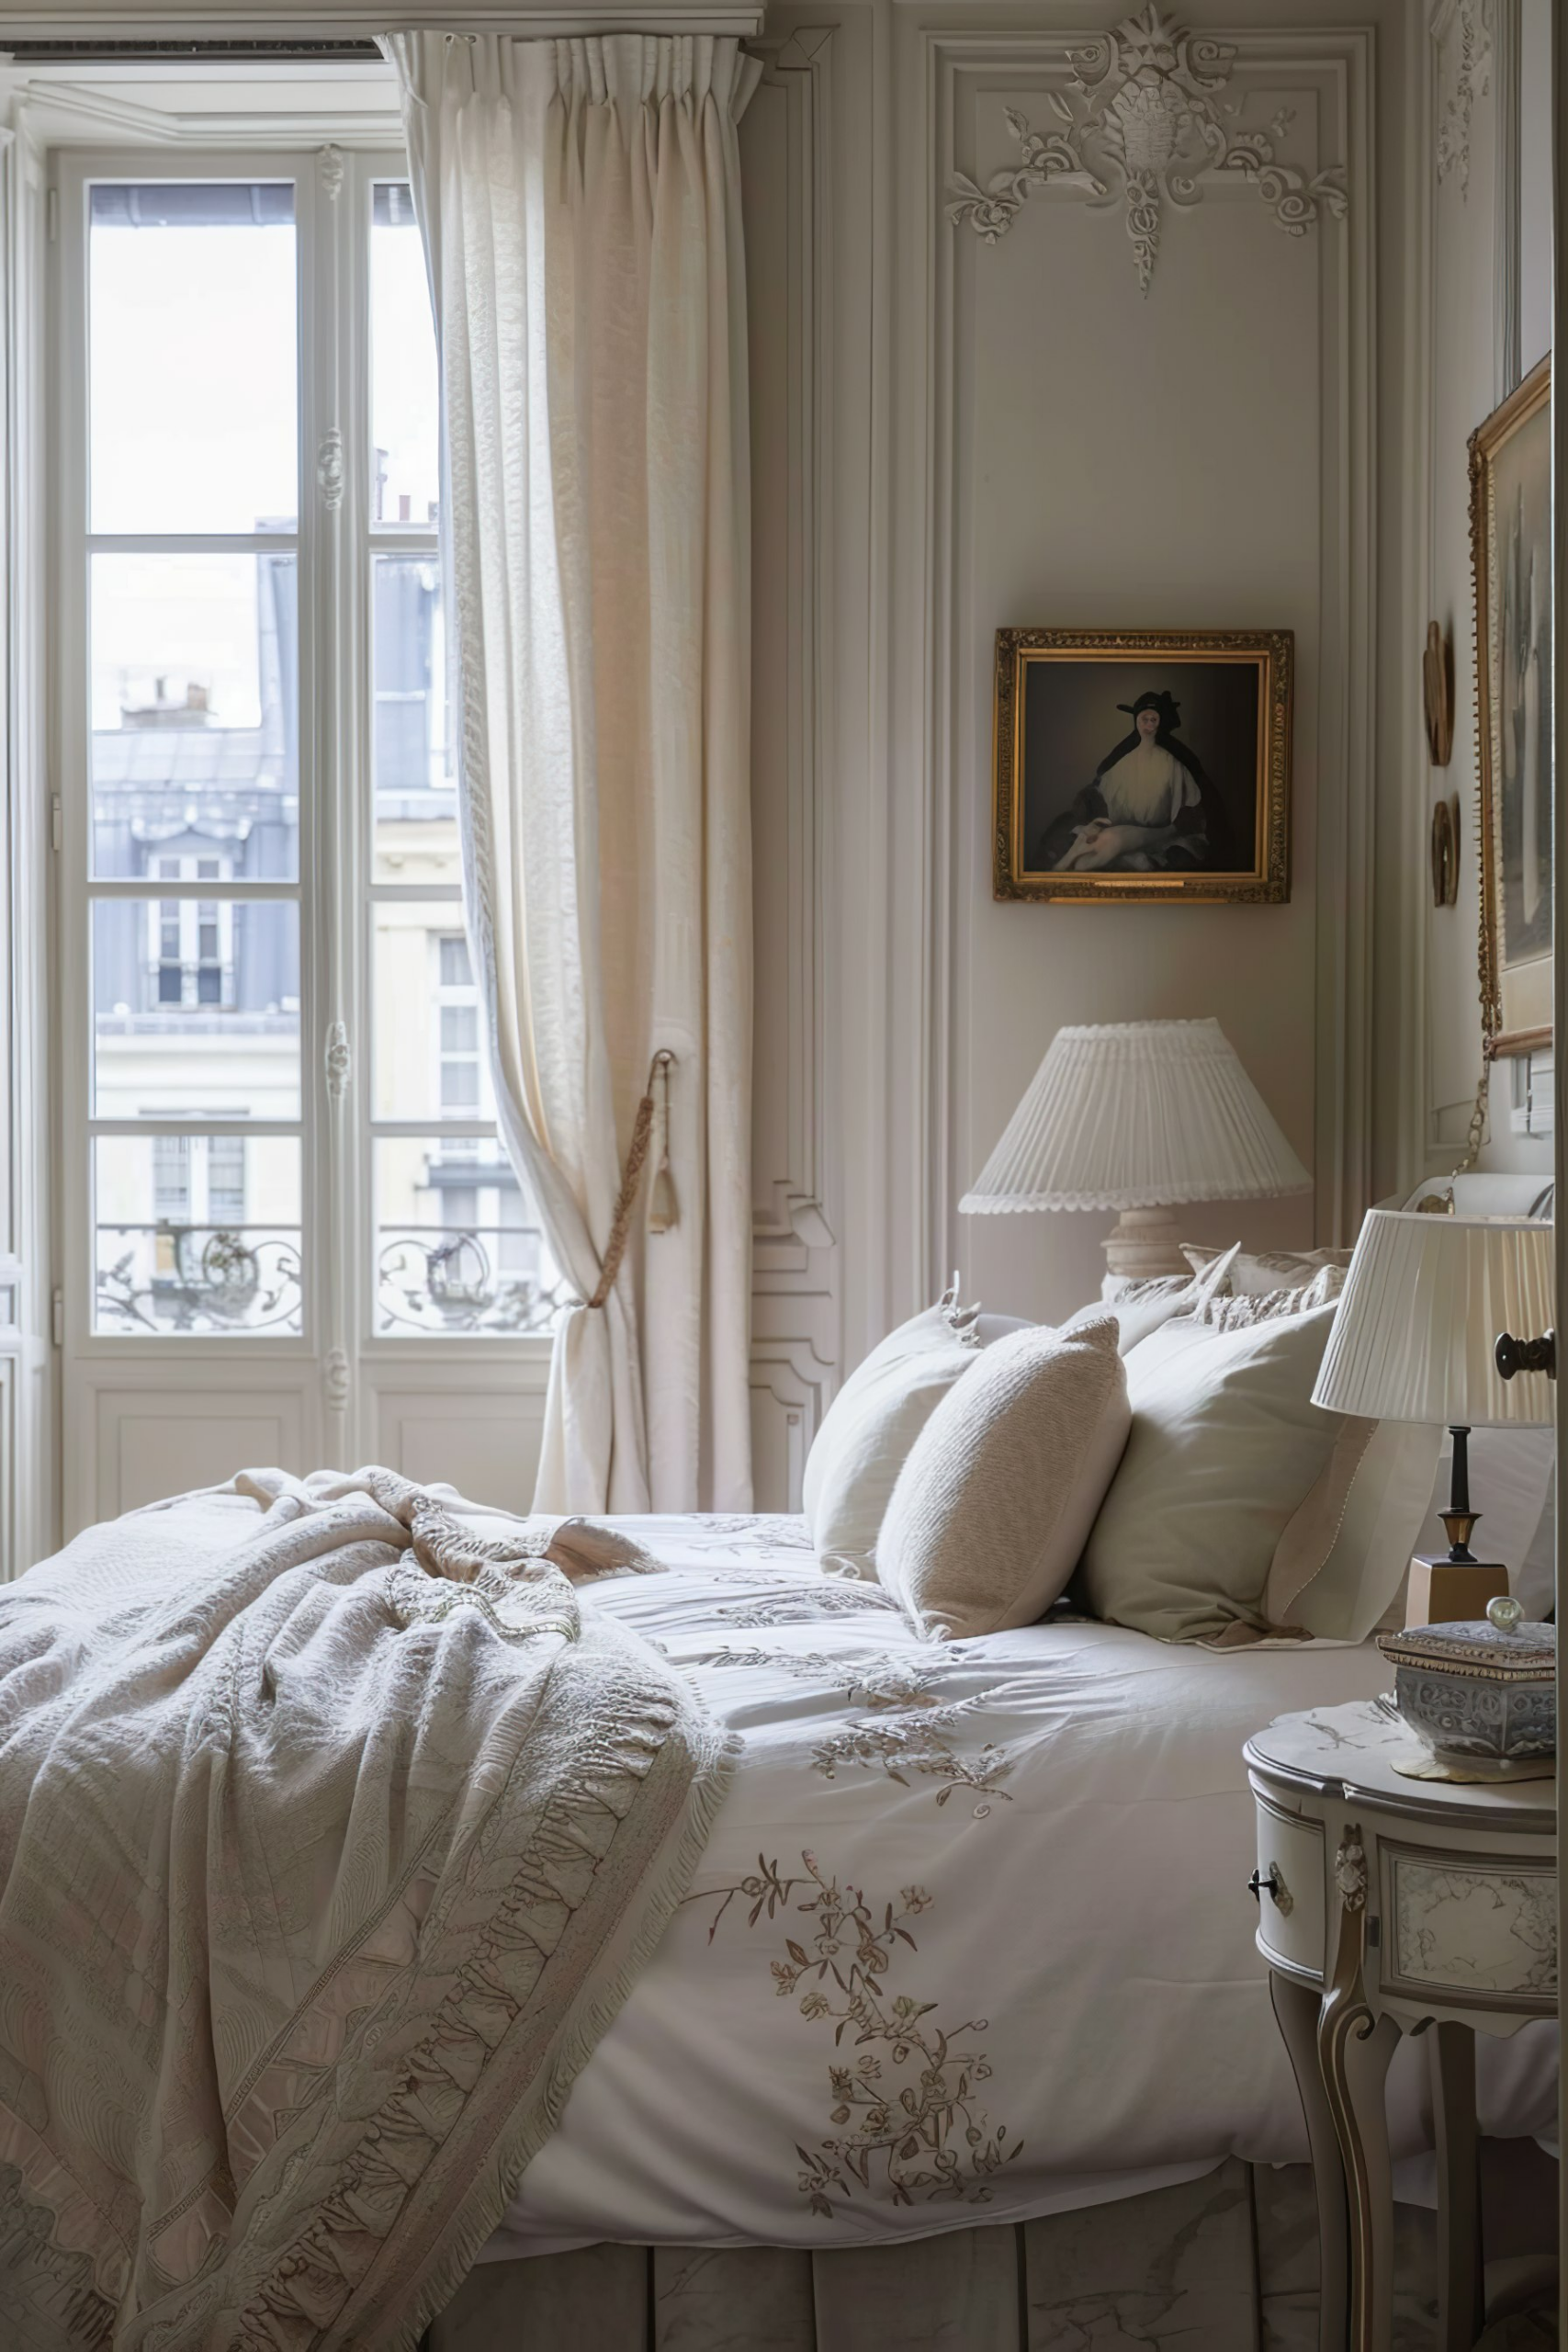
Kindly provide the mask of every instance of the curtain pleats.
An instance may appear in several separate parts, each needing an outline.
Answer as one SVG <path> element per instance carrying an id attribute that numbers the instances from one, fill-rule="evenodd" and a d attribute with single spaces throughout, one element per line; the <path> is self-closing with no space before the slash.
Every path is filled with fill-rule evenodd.
<path id="1" fill-rule="evenodd" d="M 422 32 L 388 37 L 400 78 L 416 209 L 425 242 L 443 367 L 443 574 L 460 721 L 460 797 L 467 920 L 489 1026 L 500 1126 L 558 1261 L 584 1303 L 599 1283 L 625 1158 L 654 1050 L 672 1051 L 667 1143 L 678 1214 L 670 1229 L 649 1233 L 645 1186 L 622 1269 L 604 1307 L 568 1307 L 554 1349 L 535 1507 L 550 1510 L 748 1510 L 750 1502 L 748 1383 L 750 1236 L 750 526 L 744 281 L 737 124 L 761 69 L 728 38 L 631 35 L 534 40 Z"/>

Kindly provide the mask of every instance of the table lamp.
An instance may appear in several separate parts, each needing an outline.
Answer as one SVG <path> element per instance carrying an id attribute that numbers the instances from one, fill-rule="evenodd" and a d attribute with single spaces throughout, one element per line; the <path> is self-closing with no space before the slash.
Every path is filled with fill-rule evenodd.
<path id="1" fill-rule="evenodd" d="M 1452 1441 L 1450 1495 L 1441 1517 L 1450 1543 L 1447 1554 L 1417 1555 L 1412 1562 L 1407 1623 L 1480 1618 L 1489 1600 L 1508 1589 L 1506 1566 L 1476 1557 L 1469 1541 L 1480 1518 L 1470 1498 L 1468 1438 L 1472 1428 L 1551 1425 L 1554 1419 L 1552 1384 L 1535 1350 L 1514 1343 L 1502 1352 L 1510 1371 L 1499 1369 L 1499 1336 L 1547 1332 L 1554 1317 L 1554 1228 L 1549 1222 L 1373 1210 L 1363 1222 L 1313 1395 L 1314 1404 L 1350 1416 L 1448 1426 Z"/>
<path id="2" fill-rule="evenodd" d="M 1060 1028 L 975 1185 L 959 1203 L 960 1214 L 995 1214 L 1052 1209 L 1119 1210 L 1120 1217 L 1103 1245 L 1112 1276 L 1137 1278 L 1188 1272 L 1177 1244 L 1174 1205 L 1200 1201 L 1256 1199 L 1308 1193 L 1313 1182 L 1248 1077 L 1216 1020 L 1203 1018 Z"/>

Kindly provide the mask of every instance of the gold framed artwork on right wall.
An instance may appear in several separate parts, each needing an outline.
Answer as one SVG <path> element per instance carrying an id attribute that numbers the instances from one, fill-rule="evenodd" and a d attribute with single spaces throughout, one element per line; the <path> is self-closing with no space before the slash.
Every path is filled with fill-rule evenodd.
<path id="1" fill-rule="evenodd" d="M 1486 1052 L 1493 1057 L 1528 1054 L 1551 1042 L 1553 974 L 1551 433 L 1550 355 L 1472 434 L 1470 440 L 1471 528 L 1474 591 L 1481 877 L 1480 982 Z"/>

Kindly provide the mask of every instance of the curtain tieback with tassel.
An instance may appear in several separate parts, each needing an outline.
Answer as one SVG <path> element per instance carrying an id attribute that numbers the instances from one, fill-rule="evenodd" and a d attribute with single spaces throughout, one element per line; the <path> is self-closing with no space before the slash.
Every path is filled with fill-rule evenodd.
<path id="1" fill-rule="evenodd" d="M 656 1090 L 662 1089 L 661 1148 L 649 1217 L 650 1230 L 665 1232 L 678 1222 L 678 1208 L 670 1162 L 670 1073 L 676 1057 L 668 1049 L 659 1049 L 650 1062 L 647 1089 L 639 1102 L 598 1284 L 586 1304 L 592 1310 L 605 1306 L 620 1270 L 642 1175 L 651 1141 L 656 1105 Z"/>

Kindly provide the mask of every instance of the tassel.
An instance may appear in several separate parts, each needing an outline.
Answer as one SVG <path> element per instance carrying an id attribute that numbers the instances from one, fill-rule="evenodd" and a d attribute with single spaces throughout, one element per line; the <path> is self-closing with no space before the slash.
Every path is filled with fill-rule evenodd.
<path id="1" fill-rule="evenodd" d="M 670 1071 L 673 1057 L 667 1049 L 655 1057 L 662 1084 L 662 1115 L 660 1157 L 653 1185 L 649 1216 L 649 1230 L 655 1234 L 661 1234 L 674 1227 L 679 1222 L 679 1205 L 670 1161 Z"/>
<path id="2" fill-rule="evenodd" d="M 657 1172 L 653 1188 L 649 1223 L 650 1231 L 659 1235 L 671 1229 L 679 1221 L 678 1204 L 671 1175 L 667 1159 L 662 1161 Z"/>

